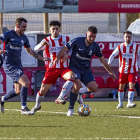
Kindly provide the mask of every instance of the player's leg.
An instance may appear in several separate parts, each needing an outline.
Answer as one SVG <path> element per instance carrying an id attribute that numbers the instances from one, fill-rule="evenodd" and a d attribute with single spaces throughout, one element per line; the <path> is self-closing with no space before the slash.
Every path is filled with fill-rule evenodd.
<path id="1" fill-rule="evenodd" d="M 75 77 L 75 76 L 74 72 L 69 69 L 65 69 L 62 73 L 61 76 L 65 81 L 66 79 L 66 81 L 63 86 L 61 92 L 59 96 L 55 101 L 55 102 L 59 104 L 59 103 L 64 104 L 67 102 L 65 101 L 64 97 L 71 89 L 72 88 Z"/>
<path id="2" fill-rule="evenodd" d="M 124 86 L 125 88 L 126 83 L 128 83 L 128 74 L 120 73 L 119 74 L 119 84 L 118 97 L 118 101 L 119 103 L 116 108 L 122 108 L 123 106 L 124 90 Z"/>
<path id="3" fill-rule="evenodd" d="M 17 84 L 19 84 L 19 86 L 17 86 L 15 85 L 15 89 L 13 89 L 9 91 L 3 96 L 1 97 L 0 104 L 0 108 L 2 113 L 4 113 L 4 104 L 7 100 L 12 98 L 20 94 L 21 85 L 18 83 L 14 83 Z"/>
<path id="4" fill-rule="evenodd" d="M 81 88 L 81 83 L 80 79 L 75 79 L 73 88 L 71 92 L 70 93 L 70 101 L 69 108 L 67 114 L 67 116 L 72 116 L 73 114 L 74 106 L 77 99 L 77 97 L 79 92 L 80 86 Z"/>
<path id="5" fill-rule="evenodd" d="M 123 108 L 123 104 L 124 92 L 124 88 L 126 84 L 119 84 L 118 97 L 118 101 L 119 103 L 116 108 Z"/>
<path id="6" fill-rule="evenodd" d="M 39 91 L 36 96 L 36 103 L 34 107 L 33 107 L 31 111 L 33 115 L 37 110 L 41 109 L 41 103 L 44 98 L 45 95 L 47 91 L 48 91 L 52 84 L 45 84 L 43 82 Z"/>
<path id="7" fill-rule="evenodd" d="M 137 81 L 137 73 L 131 73 L 131 75 L 130 73 L 128 77 L 129 85 L 128 97 L 128 101 L 127 108 L 137 107 L 135 106 L 137 106 L 134 102 L 133 104 L 134 92 L 135 84 Z"/>
<path id="8" fill-rule="evenodd" d="M 28 78 L 25 74 L 22 74 L 18 81 L 19 84 L 15 84 L 17 85 L 15 86 L 19 86 L 20 83 L 22 87 L 21 88 L 20 94 L 21 100 L 21 104 L 22 106 L 21 107 L 22 111 L 21 109 L 21 114 L 29 115 L 29 111 L 30 111 L 27 107 L 27 98 L 28 90 L 30 83 L 29 79 Z M 17 88 L 19 87 L 15 87 Z"/>
<path id="9" fill-rule="evenodd" d="M 42 107 L 40 106 L 42 105 L 40 105 L 42 100 L 43 100 L 46 93 L 48 91 L 52 84 L 55 84 L 57 79 L 58 78 L 60 74 L 58 70 L 59 69 L 48 69 L 46 72 L 42 82 L 41 88 L 40 89 L 36 96 L 36 103 L 34 107 L 32 108 L 31 113 L 33 114 Z"/>

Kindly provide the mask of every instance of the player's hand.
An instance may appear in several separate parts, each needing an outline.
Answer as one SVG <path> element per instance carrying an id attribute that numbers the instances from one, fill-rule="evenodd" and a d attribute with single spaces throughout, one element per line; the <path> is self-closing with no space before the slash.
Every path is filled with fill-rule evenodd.
<path id="1" fill-rule="evenodd" d="M 140 68 L 138 68 L 138 73 L 140 73 Z"/>
<path id="2" fill-rule="evenodd" d="M 110 68 L 111 66 L 111 64 L 107 64 L 109 65 Z"/>
<path id="3" fill-rule="evenodd" d="M 58 62 L 57 58 L 53 61 L 52 66 L 55 66 Z"/>
<path id="4" fill-rule="evenodd" d="M 42 46 L 49 46 L 49 42 L 45 41 L 42 43 Z"/>
<path id="5" fill-rule="evenodd" d="M 117 80 L 116 75 L 114 73 L 110 73 L 111 77 L 112 77 L 113 81 Z"/>
<path id="6" fill-rule="evenodd" d="M 61 60 L 62 63 L 66 61 L 68 58 L 69 54 L 67 53 L 66 55 L 65 53 Z"/>
<path id="7" fill-rule="evenodd" d="M 48 57 L 44 57 L 43 60 L 46 61 L 50 61 L 52 60 Z"/>
<path id="8" fill-rule="evenodd" d="M 5 53 L 7 51 L 5 50 L 0 50 L 0 55 Z"/>

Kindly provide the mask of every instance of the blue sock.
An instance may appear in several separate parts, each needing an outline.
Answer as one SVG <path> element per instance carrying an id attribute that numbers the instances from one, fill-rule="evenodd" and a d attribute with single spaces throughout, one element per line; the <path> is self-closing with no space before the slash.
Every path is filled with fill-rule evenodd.
<path id="1" fill-rule="evenodd" d="M 70 92 L 70 104 L 69 109 L 74 109 L 74 105 L 77 99 L 78 94 L 76 94 L 72 92 Z"/>
<path id="2" fill-rule="evenodd" d="M 15 89 L 11 89 L 13 90 L 7 91 L 9 92 L 4 95 L 4 99 L 5 101 L 18 95 L 18 94 L 15 93 Z"/>
<path id="3" fill-rule="evenodd" d="M 26 106 L 27 98 L 28 88 L 26 87 L 22 87 L 20 93 L 21 98 L 21 102 L 22 106 Z"/>

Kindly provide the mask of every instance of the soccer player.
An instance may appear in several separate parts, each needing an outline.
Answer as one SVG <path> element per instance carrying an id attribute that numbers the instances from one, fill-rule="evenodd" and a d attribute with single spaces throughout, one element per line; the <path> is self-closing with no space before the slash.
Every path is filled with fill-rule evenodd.
<path id="1" fill-rule="evenodd" d="M 97 33 L 97 28 L 94 26 L 90 26 L 92 27 L 89 27 L 87 32 L 86 33 L 86 37 L 79 37 L 74 39 L 70 41 L 61 49 L 53 63 L 53 65 L 54 65 L 59 62 L 59 59 L 63 56 L 65 52 L 72 49 L 72 54 L 70 58 L 69 68 L 75 73 L 75 79 L 73 88 L 70 94 L 70 101 L 69 110 L 68 108 L 67 116 L 71 116 L 73 115 L 74 105 L 77 98 L 77 96 L 81 87 L 81 82 L 85 85 L 87 86 L 89 92 L 94 92 L 97 90 L 98 86 L 92 73 L 92 71 L 90 67 L 90 62 L 94 54 L 98 57 L 100 61 L 112 77 L 114 79 L 116 79 L 116 77 L 114 73 L 112 71 L 107 63 L 107 62 L 103 56 L 99 46 L 95 41 L 94 43 Z"/>
<path id="2" fill-rule="evenodd" d="M 132 32 L 128 31 L 125 31 L 124 34 L 124 38 L 125 42 L 124 42 L 118 46 L 117 47 L 112 53 L 110 57 L 109 56 L 108 64 L 111 65 L 111 63 L 113 60 L 115 56 L 119 55 L 119 82 L 118 99 L 119 103 L 117 107 L 115 108 L 123 108 L 123 102 L 124 92 L 124 88 L 126 83 L 129 83 L 128 101 L 127 108 L 137 107 L 136 106 L 136 104 L 132 102 L 134 97 L 134 92 L 135 84 L 137 80 L 138 62 L 138 57 L 140 57 L 139 52 L 139 50 L 140 46 L 138 44 L 131 41 L 132 39 Z"/>
<path id="3" fill-rule="evenodd" d="M 62 90 L 59 96 L 55 102 L 58 103 L 64 104 L 67 102 L 61 97 L 64 97 L 65 94 L 69 92 L 73 85 L 74 79 L 75 79 L 75 75 L 73 71 L 72 70 L 68 68 L 68 60 L 64 62 L 61 60 L 59 60 L 57 64 L 53 66 L 53 61 L 55 60 L 58 53 L 64 46 L 69 40 L 69 38 L 68 36 L 60 35 L 60 29 L 61 23 L 58 21 L 51 21 L 49 25 L 50 25 L 50 30 L 51 36 L 49 36 L 42 40 L 39 44 L 35 46 L 34 50 L 38 51 L 40 50 L 44 50 L 43 53 L 43 55 L 47 57 L 47 56 L 50 57 L 51 61 L 50 63 L 46 62 L 45 63 L 46 71 L 40 90 L 37 94 L 36 99 L 36 103 L 35 107 L 30 111 L 34 113 L 41 108 L 41 102 L 44 98 L 44 96 L 51 86 L 51 85 L 56 83 L 57 78 L 60 77 L 67 81 L 64 84 L 62 88 Z"/>
<path id="4" fill-rule="evenodd" d="M 0 108 L 2 113 L 4 113 L 4 105 L 5 101 L 16 96 L 20 94 L 21 98 L 21 114 L 29 115 L 30 114 L 30 110 L 28 109 L 26 104 L 27 100 L 27 96 L 28 88 L 30 83 L 29 80 L 25 74 L 24 74 L 21 62 L 21 55 L 22 47 L 24 46 L 27 53 L 36 58 L 44 61 L 47 60 L 51 60 L 48 58 L 44 58 L 38 54 L 33 50 L 32 49 L 29 43 L 29 41 L 25 34 L 23 33 L 26 31 L 27 25 L 27 20 L 21 17 L 19 18 L 17 18 L 15 22 L 15 30 L 12 30 L 0 35 L 0 44 L 4 43 L 5 44 L 3 50 L 0 50 L 0 54 L 3 54 L 4 56 L 4 61 L 3 66 L 5 73 L 11 77 L 14 83 L 15 89 L 11 89 L 13 90 L 7 92 L 4 96 L 2 96 L 0 103 Z"/>

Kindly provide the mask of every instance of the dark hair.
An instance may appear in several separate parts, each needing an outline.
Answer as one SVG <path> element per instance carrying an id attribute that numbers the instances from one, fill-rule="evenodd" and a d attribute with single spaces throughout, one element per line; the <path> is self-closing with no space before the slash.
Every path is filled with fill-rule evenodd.
<path id="1" fill-rule="evenodd" d="M 97 28 L 94 26 L 90 26 L 88 29 L 88 31 L 93 33 L 97 33 Z"/>
<path id="2" fill-rule="evenodd" d="M 56 25 L 58 25 L 60 28 L 61 24 L 59 21 L 55 21 L 53 20 L 49 23 L 50 27 Z"/>
<path id="3" fill-rule="evenodd" d="M 27 23 L 27 20 L 21 17 L 19 18 L 17 18 L 15 22 L 15 24 L 18 24 L 20 26 L 22 22 L 22 21 L 26 23 Z"/>
<path id="4" fill-rule="evenodd" d="M 125 31 L 124 34 L 131 34 L 132 36 L 132 32 L 130 31 Z"/>

